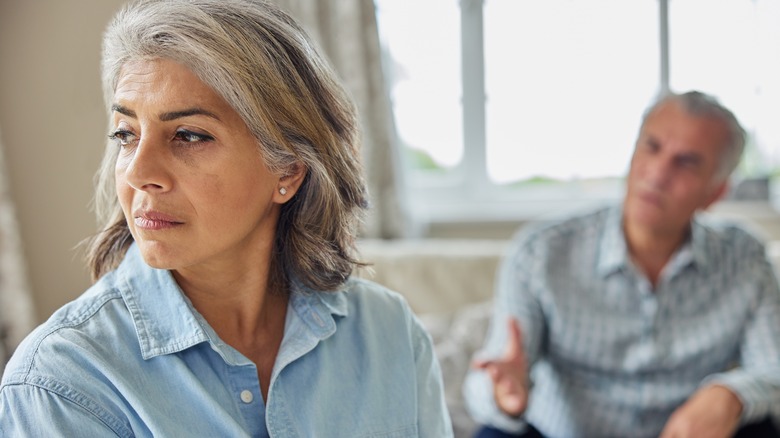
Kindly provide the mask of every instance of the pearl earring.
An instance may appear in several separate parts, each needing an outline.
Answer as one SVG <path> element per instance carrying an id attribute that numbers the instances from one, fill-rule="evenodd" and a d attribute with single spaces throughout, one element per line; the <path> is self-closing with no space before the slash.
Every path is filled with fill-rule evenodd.
<path id="1" fill-rule="evenodd" d="M 287 189 L 285 187 L 281 187 L 280 189 L 279 187 L 279 193 L 283 196 L 285 196 L 287 193 Z"/>

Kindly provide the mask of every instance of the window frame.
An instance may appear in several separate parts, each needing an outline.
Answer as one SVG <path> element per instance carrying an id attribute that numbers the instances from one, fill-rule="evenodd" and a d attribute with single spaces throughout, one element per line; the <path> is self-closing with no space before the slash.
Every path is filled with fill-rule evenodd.
<path id="1" fill-rule="evenodd" d="M 483 10 L 486 0 L 451 0 L 460 3 L 462 96 L 463 138 L 463 159 L 445 174 L 428 174 L 423 170 L 404 169 L 403 173 L 411 218 L 418 229 L 425 229 L 426 225 L 454 223 L 484 223 L 513 221 L 522 222 L 559 216 L 603 204 L 619 201 L 624 193 L 624 176 L 598 184 L 577 181 L 520 190 L 494 183 L 489 179 L 487 165 L 486 111 L 487 99 L 485 81 L 484 21 Z M 669 0 L 658 0 L 659 49 L 658 94 L 664 94 L 670 90 L 669 11 Z"/>

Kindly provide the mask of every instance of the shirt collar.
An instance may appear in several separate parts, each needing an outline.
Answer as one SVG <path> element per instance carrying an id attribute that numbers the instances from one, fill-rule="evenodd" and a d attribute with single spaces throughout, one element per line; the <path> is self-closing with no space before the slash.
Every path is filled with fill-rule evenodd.
<path id="1" fill-rule="evenodd" d="M 152 268 L 145 263 L 136 244 L 134 242 L 129 248 L 123 261 L 117 269 L 117 286 L 121 292 L 135 326 L 143 358 L 147 359 L 160 355 L 175 353 L 203 342 L 210 342 L 216 345 L 222 344 L 214 331 L 197 311 L 179 287 L 170 271 Z M 316 338 L 322 340 L 335 333 L 336 327 L 334 316 L 344 317 L 348 315 L 348 306 L 345 289 L 332 292 L 320 292 L 313 290 L 294 280 L 292 284 L 290 301 L 288 311 L 295 311 Z"/>
<path id="2" fill-rule="evenodd" d="M 701 223 L 700 219 L 697 214 L 692 220 L 691 229 L 690 244 L 692 255 L 692 260 L 694 264 L 704 270 L 708 266 L 710 258 L 708 256 L 709 252 L 707 248 L 707 244 L 708 240 L 707 235 L 707 227 Z"/>
<path id="3" fill-rule="evenodd" d="M 601 236 L 598 256 L 597 267 L 598 273 L 602 276 L 606 276 L 628 265 L 628 253 L 622 226 L 622 208 L 613 207 L 608 210 L 603 232 Z"/>
<path id="4" fill-rule="evenodd" d="M 296 280 L 292 280 L 289 310 L 294 310 L 316 337 L 323 340 L 335 333 L 336 323 L 334 316 L 343 317 L 348 316 L 348 304 L 345 290 L 339 290 L 331 292 L 324 292 L 313 290 Z"/>
<path id="5" fill-rule="evenodd" d="M 603 277 L 629 265 L 630 261 L 622 225 L 622 208 L 612 208 L 608 213 L 600 243 L 600 247 L 598 263 L 598 271 Z M 673 274 L 691 263 L 701 269 L 706 269 L 708 262 L 706 243 L 706 227 L 700 223 L 696 216 L 691 222 L 691 231 L 689 239 L 673 254 L 665 270 Z"/>
<path id="6" fill-rule="evenodd" d="M 134 322 L 143 358 L 148 359 L 155 356 L 177 352 L 210 339 L 195 315 L 194 310 L 174 279 L 170 271 L 152 268 L 145 263 L 136 244 L 132 243 L 117 271 L 117 277 L 123 298 Z"/>

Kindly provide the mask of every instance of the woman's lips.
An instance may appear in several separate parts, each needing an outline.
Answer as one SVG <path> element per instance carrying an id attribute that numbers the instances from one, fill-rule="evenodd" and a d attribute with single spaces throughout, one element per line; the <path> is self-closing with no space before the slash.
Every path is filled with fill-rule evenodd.
<path id="1" fill-rule="evenodd" d="M 134 215 L 134 222 L 137 228 L 145 230 L 160 230 L 173 228 L 183 224 L 183 222 L 179 221 L 174 217 L 160 212 L 152 211 L 147 211 L 143 212 L 136 212 Z"/>

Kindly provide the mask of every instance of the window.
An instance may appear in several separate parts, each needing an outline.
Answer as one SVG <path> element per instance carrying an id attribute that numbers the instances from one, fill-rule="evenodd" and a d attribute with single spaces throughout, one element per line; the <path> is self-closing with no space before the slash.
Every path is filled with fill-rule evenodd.
<path id="1" fill-rule="evenodd" d="M 780 123 L 772 123 L 780 112 L 780 25 L 780 3 L 773 0 L 631 0 L 388 0 L 376 0 L 378 21 L 386 56 L 391 97 L 403 154 L 413 211 L 421 221 L 512 219 L 536 217 L 619 197 L 643 111 L 659 92 L 669 88 L 678 91 L 694 88 L 713 94 L 734 110 L 751 136 L 739 173 L 750 176 L 770 173 L 780 166 Z"/>
<path id="2" fill-rule="evenodd" d="M 769 0 L 734 0 L 714 2 L 702 0 L 669 1 L 670 67 L 670 85 L 672 89 L 681 90 L 699 87 L 719 97 L 722 102 L 733 110 L 750 135 L 740 171 L 747 176 L 772 174 L 780 167 L 780 48 L 780 2 Z M 702 19 L 701 11 L 707 9 L 706 19 Z"/>

